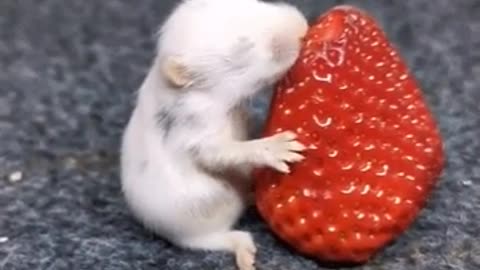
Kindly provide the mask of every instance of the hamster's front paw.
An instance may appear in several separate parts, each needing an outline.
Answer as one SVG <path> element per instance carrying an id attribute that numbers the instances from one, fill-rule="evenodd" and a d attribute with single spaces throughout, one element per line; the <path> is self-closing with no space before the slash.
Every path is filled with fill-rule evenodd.
<path id="1" fill-rule="evenodd" d="M 297 136 L 294 132 L 286 131 L 285 132 L 279 133 L 263 139 L 262 144 L 259 150 L 261 151 L 261 157 L 266 165 L 283 173 L 289 173 L 290 171 L 289 167 L 287 163 L 296 162 L 302 161 L 305 157 L 298 153 L 306 149 L 304 145 L 297 141 L 296 140 Z"/>

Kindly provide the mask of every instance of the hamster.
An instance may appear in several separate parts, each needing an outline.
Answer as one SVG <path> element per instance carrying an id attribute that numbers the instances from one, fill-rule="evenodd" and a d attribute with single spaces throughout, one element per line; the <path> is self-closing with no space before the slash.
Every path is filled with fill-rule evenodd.
<path id="1" fill-rule="evenodd" d="M 257 139 L 248 139 L 245 100 L 279 80 L 295 62 L 308 27 L 306 19 L 298 9 L 285 3 L 270 3 L 253 0 L 187 0 L 179 3 L 160 28 L 155 56 L 149 71 L 139 89 L 135 106 L 122 136 L 121 155 L 121 182 L 123 194 L 133 216 L 147 228 L 177 246 L 190 249 L 231 252 L 235 257 L 239 270 L 254 270 L 256 248 L 250 232 L 231 229 L 248 205 L 248 199 L 252 194 L 251 169 L 258 167 L 269 167 L 284 173 L 289 173 L 289 163 L 301 161 L 305 146 L 297 141 L 295 133 L 288 131 L 271 136 Z"/>

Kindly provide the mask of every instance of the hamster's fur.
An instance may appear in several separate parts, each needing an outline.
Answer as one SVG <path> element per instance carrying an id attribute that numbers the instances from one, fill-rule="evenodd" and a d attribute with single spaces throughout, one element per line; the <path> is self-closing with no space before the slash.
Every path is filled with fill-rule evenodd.
<path id="1" fill-rule="evenodd" d="M 235 254 L 238 267 L 242 270 L 254 270 L 255 245 L 250 233 L 231 229 L 246 207 L 246 199 L 251 191 L 250 172 L 252 168 L 268 166 L 284 173 L 289 171 L 288 163 L 303 160 L 301 152 L 306 148 L 297 141 L 294 133 L 286 131 L 269 137 L 257 139 L 247 139 L 247 122 L 244 104 L 246 99 L 273 83 L 286 73 L 298 57 L 302 39 L 308 28 L 306 18 L 295 8 L 285 3 L 268 3 L 255 0 L 189 0 L 180 2 L 160 29 L 156 56 L 148 73 L 138 92 L 136 104 L 123 135 L 121 151 L 121 176 L 122 190 L 133 215 L 148 228 L 172 243 L 184 248 L 228 251 Z"/>

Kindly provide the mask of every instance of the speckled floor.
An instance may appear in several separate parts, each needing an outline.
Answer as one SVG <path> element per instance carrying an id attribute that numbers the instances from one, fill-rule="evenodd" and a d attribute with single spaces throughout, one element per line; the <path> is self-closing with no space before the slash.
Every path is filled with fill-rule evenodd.
<path id="1" fill-rule="evenodd" d="M 149 234 L 131 218 L 120 193 L 118 174 L 118 152 L 120 135 L 132 108 L 133 92 L 139 85 L 149 65 L 153 49 L 153 35 L 174 1 L 158 0 L 131 1 L 127 0 L 1 0 L 0 5 L 0 242 L 0 270 L 63 269 L 158 269 L 167 270 L 210 269 L 234 270 L 234 259 L 226 253 L 182 251 Z M 427 99 L 438 119 L 446 144 L 447 168 L 427 207 L 411 229 L 370 263 L 355 269 L 421 270 L 434 269 L 471 270 L 480 269 L 480 131 L 480 4 L 477 0 L 354 1 L 294 1 L 311 19 L 335 3 L 356 3 L 376 16 L 408 62 L 423 87 Z M 294 254 L 272 236 L 254 212 L 250 211 L 239 226 L 253 232 L 259 246 L 258 269 L 323 269 L 314 262 Z M 255 106 L 259 120 L 267 104 L 260 99 Z"/>

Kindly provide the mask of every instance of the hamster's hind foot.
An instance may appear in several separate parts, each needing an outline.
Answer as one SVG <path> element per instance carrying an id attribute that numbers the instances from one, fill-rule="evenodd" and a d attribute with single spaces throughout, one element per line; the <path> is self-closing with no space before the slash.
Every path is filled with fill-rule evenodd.
<path id="1" fill-rule="evenodd" d="M 236 262 L 239 270 L 255 270 L 254 264 L 255 264 L 256 247 L 252 236 L 250 233 L 242 231 L 227 231 L 223 232 L 215 233 L 202 236 L 184 239 L 180 240 L 180 245 L 186 248 L 207 250 L 214 251 L 227 251 L 233 253 L 236 258 Z"/>
<path id="2" fill-rule="evenodd" d="M 237 246 L 235 250 L 236 262 L 239 270 L 255 270 L 255 256 L 257 251 L 251 236 L 250 233 L 238 232 L 237 239 Z"/>

